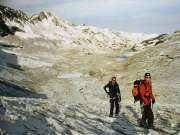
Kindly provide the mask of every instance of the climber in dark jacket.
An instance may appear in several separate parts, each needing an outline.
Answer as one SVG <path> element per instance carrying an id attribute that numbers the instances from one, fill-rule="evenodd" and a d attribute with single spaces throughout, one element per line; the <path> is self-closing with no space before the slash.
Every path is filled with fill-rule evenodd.
<path id="1" fill-rule="evenodd" d="M 116 108 L 115 115 L 116 116 L 120 115 L 119 114 L 119 103 L 121 100 L 121 95 L 118 83 L 116 81 L 116 77 L 112 77 L 112 79 L 113 80 L 109 81 L 109 83 L 104 86 L 104 88 L 105 92 L 109 95 L 110 99 L 110 112 L 109 116 L 112 117 L 113 117 L 114 103 Z M 108 91 L 107 89 L 108 87 Z"/>

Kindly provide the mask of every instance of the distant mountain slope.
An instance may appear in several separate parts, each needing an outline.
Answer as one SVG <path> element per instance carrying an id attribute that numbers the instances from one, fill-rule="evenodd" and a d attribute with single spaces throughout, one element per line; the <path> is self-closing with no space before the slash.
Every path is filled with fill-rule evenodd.
<path id="1" fill-rule="evenodd" d="M 156 36 L 157 35 L 148 35 L 140 33 L 115 32 L 112 31 L 108 29 L 102 29 L 91 26 L 78 26 L 70 23 L 61 19 L 54 14 L 55 13 L 43 11 L 37 14 L 35 14 L 30 17 L 27 16 L 23 11 L 17 10 L 12 9 L 8 7 L 0 6 L 0 17 L 5 21 L 8 26 L 15 26 L 19 28 L 19 29 L 24 32 L 17 32 L 16 35 L 22 38 L 41 38 L 51 40 L 56 40 L 60 41 L 62 45 L 72 47 L 78 47 L 83 48 L 90 49 L 96 52 L 98 50 L 102 51 L 107 49 L 116 50 L 120 50 L 124 48 L 133 48 L 140 49 L 141 47 L 141 42 L 146 39 Z"/>

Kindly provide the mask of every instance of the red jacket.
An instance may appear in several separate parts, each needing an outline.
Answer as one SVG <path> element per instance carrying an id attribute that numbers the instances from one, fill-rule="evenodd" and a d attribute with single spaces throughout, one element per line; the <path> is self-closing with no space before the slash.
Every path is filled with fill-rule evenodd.
<path id="1" fill-rule="evenodd" d="M 141 99 L 140 99 L 144 104 L 144 106 L 151 104 L 151 101 L 156 99 L 154 97 L 154 96 L 152 92 L 152 85 L 147 83 L 144 81 L 143 80 L 143 84 L 142 82 L 140 86 L 140 91 Z"/>

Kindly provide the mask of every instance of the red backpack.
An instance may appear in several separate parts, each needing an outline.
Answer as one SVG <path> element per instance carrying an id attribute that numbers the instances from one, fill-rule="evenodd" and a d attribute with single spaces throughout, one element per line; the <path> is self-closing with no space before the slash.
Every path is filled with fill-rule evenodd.
<path id="1" fill-rule="evenodd" d="M 139 90 L 141 83 L 142 85 L 143 80 L 136 80 L 135 82 L 134 80 L 134 85 L 132 91 L 132 95 L 134 98 L 134 102 L 136 102 L 140 100 L 141 95 L 140 94 L 140 90 Z"/>

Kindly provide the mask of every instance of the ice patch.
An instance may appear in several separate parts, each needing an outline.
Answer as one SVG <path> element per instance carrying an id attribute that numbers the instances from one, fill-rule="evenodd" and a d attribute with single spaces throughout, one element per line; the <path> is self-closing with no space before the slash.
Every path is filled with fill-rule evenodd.
<path id="1" fill-rule="evenodd" d="M 118 56 L 114 58 L 116 59 L 114 60 L 121 62 L 127 59 L 129 57 L 125 56 Z"/>
<path id="2" fill-rule="evenodd" d="M 32 68 L 47 67 L 52 67 L 53 65 L 53 63 L 43 61 L 39 59 L 35 58 L 20 57 L 18 57 L 18 64 L 21 64 L 19 65 Z"/>
<path id="3" fill-rule="evenodd" d="M 37 38 L 41 36 L 38 35 L 33 33 L 35 32 L 32 31 L 32 27 L 31 29 L 30 25 L 24 25 L 24 29 L 23 27 L 24 32 L 17 32 L 14 34 L 20 37 L 25 39 L 28 38 Z"/>
<path id="4" fill-rule="evenodd" d="M 79 78 L 83 75 L 81 73 L 75 72 L 73 73 L 69 73 L 59 74 L 58 77 L 60 79 L 64 79 L 75 78 Z"/>

